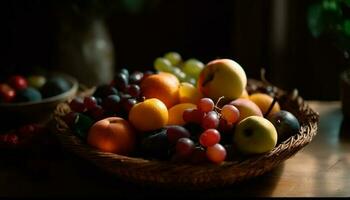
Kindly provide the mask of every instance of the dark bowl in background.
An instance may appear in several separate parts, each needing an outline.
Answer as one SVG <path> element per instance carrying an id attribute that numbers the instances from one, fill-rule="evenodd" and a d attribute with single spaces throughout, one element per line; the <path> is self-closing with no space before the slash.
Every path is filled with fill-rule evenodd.
<path id="1" fill-rule="evenodd" d="M 55 73 L 50 75 L 52 75 L 61 77 L 69 83 L 70 89 L 60 94 L 46 98 L 44 98 L 40 101 L 32 102 L 24 102 L 4 103 L 0 103 L 0 130 L 5 130 L 17 127 L 27 123 L 39 123 L 48 121 L 50 118 L 52 113 L 58 104 L 74 97 L 78 90 L 79 85 L 77 79 L 69 75 L 62 73 Z"/>

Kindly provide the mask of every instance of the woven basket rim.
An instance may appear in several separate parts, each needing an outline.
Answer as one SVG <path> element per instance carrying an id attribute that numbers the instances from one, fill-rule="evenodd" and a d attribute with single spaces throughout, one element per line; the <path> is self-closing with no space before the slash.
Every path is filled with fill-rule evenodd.
<path id="1" fill-rule="evenodd" d="M 250 156 L 242 160 L 225 161 L 219 165 L 209 163 L 205 164 L 175 163 L 170 161 L 150 160 L 139 157 L 132 157 L 99 151 L 80 140 L 65 124 L 60 118 L 62 112 L 66 112 L 69 107 L 66 102 L 60 103 L 55 110 L 54 115 L 57 127 L 57 135 L 60 139 L 64 147 L 65 147 L 84 158 L 91 161 L 98 166 L 128 181 L 144 184 L 149 184 L 159 186 L 183 188 L 185 187 L 200 188 L 216 187 L 229 184 L 260 175 L 272 169 L 290 157 L 295 155 L 298 151 L 311 142 L 313 138 L 317 133 L 319 114 L 313 111 L 310 107 L 299 95 L 295 94 L 290 100 L 297 106 L 296 115 L 301 125 L 299 133 L 278 144 L 273 150 L 267 153 Z M 265 87 L 268 86 L 259 81 L 251 79 L 249 82 L 262 85 Z M 188 177 L 184 178 L 178 173 L 185 170 Z M 285 91 L 277 88 L 281 95 L 285 95 Z"/>

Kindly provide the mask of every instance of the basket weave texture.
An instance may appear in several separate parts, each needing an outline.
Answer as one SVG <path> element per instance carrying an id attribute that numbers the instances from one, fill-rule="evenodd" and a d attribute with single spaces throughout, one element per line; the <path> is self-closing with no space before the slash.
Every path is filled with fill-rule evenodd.
<path id="1" fill-rule="evenodd" d="M 311 142 L 313 138 L 317 133 L 319 115 L 311 109 L 307 103 L 295 92 L 291 94 L 273 86 L 277 97 L 282 109 L 287 110 L 294 114 L 301 124 L 301 128 L 298 133 L 279 144 L 270 152 L 253 156 L 240 160 L 226 161 L 220 165 L 210 164 L 202 164 L 198 165 L 182 163 L 173 163 L 169 161 L 147 160 L 143 158 L 131 157 L 124 156 L 111 153 L 102 152 L 95 149 L 82 141 L 72 133 L 61 118 L 65 114 L 71 110 L 66 102 L 58 105 L 54 113 L 54 117 L 57 125 L 57 134 L 63 146 L 85 159 L 90 161 L 97 166 L 127 181 L 139 184 L 170 188 L 193 189 L 201 189 L 219 187 L 235 183 L 247 179 L 261 175 L 271 170 L 283 162 L 294 155 L 301 149 Z M 247 89 L 249 93 L 272 86 L 257 80 L 249 79 Z"/>

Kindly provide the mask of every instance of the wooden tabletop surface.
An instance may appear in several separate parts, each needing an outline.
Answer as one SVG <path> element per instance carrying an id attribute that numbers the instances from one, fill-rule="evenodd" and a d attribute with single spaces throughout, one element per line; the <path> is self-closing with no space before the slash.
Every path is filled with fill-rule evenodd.
<path id="1" fill-rule="evenodd" d="M 320 114 L 319 131 L 313 141 L 292 157 L 270 172 L 256 178 L 222 188 L 202 191 L 186 191 L 162 190 L 155 188 L 144 187 L 125 182 L 98 169 L 88 162 L 65 151 L 54 154 L 49 161 L 38 160 L 28 162 L 37 166 L 39 170 L 36 174 L 27 169 L 28 160 L 25 162 L 16 160 L 16 155 L 4 158 L 0 157 L 0 197 L 116 197 L 149 197 L 158 196 L 171 197 L 175 196 L 198 197 L 211 197 L 215 198 L 241 196 L 286 197 L 350 197 L 350 123 L 346 124 L 343 120 L 340 101 L 328 102 L 308 101 L 309 105 Z M 46 173 L 40 172 L 41 166 Z"/>

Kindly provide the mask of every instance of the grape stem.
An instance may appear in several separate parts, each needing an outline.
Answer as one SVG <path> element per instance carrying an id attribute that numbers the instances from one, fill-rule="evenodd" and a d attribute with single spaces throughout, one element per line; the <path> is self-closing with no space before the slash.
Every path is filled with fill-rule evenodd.
<path id="1" fill-rule="evenodd" d="M 219 104 L 221 100 L 225 98 L 226 97 L 222 96 L 216 101 L 214 108 L 217 110 L 221 111 L 221 107 L 220 109 L 218 105 Z"/>

